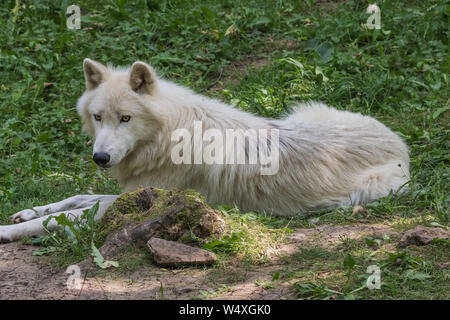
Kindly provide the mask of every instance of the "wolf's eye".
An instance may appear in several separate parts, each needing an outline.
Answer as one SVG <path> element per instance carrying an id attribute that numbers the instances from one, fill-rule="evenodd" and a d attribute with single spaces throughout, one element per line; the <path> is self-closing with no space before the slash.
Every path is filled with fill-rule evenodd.
<path id="1" fill-rule="evenodd" d="M 97 121 L 101 121 L 101 115 L 95 114 L 94 115 L 94 119 Z"/>
<path id="2" fill-rule="evenodd" d="M 132 116 L 125 115 L 121 117 L 120 122 L 126 122 L 130 121 L 131 117 Z"/>

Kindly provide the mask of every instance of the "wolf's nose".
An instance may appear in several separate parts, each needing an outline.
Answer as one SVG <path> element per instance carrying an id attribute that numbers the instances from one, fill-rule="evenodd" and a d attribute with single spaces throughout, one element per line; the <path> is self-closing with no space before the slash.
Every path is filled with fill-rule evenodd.
<path id="1" fill-rule="evenodd" d="M 96 152 L 98 153 L 94 153 L 93 158 L 94 162 L 98 165 L 104 167 L 108 163 L 110 159 L 110 155 L 106 153 L 102 152 Z"/>

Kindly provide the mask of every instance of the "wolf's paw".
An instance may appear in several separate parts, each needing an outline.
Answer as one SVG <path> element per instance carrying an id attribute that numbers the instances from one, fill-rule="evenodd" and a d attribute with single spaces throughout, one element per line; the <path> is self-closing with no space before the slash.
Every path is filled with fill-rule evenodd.
<path id="1" fill-rule="evenodd" d="M 10 230 L 11 229 L 7 227 L 9 226 L 0 226 L 0 243 L 6 243 L 11 242 L 13 241 L 12 236 Z"/>
<path id="2" fill-rule="evenodd" d="M 39 215 L 33 210 L 29 209 L 25 209 L 10 216 L 10 221 L 14 223 L 19 223 L 31 220 L 39 217 Z"/>

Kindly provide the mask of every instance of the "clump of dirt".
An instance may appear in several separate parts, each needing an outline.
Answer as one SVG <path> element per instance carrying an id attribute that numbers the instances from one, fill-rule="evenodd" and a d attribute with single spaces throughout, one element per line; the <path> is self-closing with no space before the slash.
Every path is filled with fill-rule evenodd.
<path id="1" fill-rule="evenodd" d="M 151 238 L 155 237 L 173 241 L 179 241 L 187 243 L 193 242 L 200 244 L 210 240 L 220 238 L 224 233 L 226 228 L 222 213 L 211 208 L 200 194 L 193 190 L 168 190 L 149 187 L 141 188 L 136 191 L 122 194 L 107 210 L 103 219 L 100 235 L 105 239 L 105 243 L 100 249 L 101 253 L 110 258 L 121 248 L 131 246 L 144 247 Z"/>
<path id="2" fill-rule="evenodd" d="M 405 247 L 411 245 L 426 245 L 430 243 L 436 239 L 449 239 L 449 232 L 440 228 L 420 226 L 420 225 L 415 228 L 411 230 L 406 231 L 402 236 L 398 244 L 398 247 Z"/>

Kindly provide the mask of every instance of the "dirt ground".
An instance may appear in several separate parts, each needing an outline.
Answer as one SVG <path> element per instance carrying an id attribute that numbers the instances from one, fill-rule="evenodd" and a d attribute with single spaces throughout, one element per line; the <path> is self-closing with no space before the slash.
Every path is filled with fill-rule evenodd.
<path id="1" fill-rule="evenodd" d="M 165 269 L 149 264 L 127 275 L 116 272 L 103 271 L 99 273 L 89 266 L 81 267 L 82 289 L 68 289 L 66 283 L 70 275 L 66 270 L 58 270 L 42 263 L 42 258 L 31 255 L 36 247 L 18 243 L 0 244 L 0 299 L 189 299 L 266 299 L 295 298 L 292 284 L 295 280 L 282 283 L 273 288 L 266 288 L 256 283 L 263 281 L 270 282 L 274 273 L 283 267 L 280 257 L 293 254 L 301 248 L 310 244 L 319 244 L 331 248 L 339 243 L 342 237 L 356 239 L 375 234 L 391 234 L 398 233 L 387 225 L 381 224 L 336 225 L 325 225 L 310 229 L 295 229 L 288 242 L 275 250 L 267 252 L 270 262 L 263 265 L 253 266 L 249 269 L 241 266 L 234 266 L 202 268 Z M 225 287 L 222 283 L 232 277 L 232 284 Z"/>

